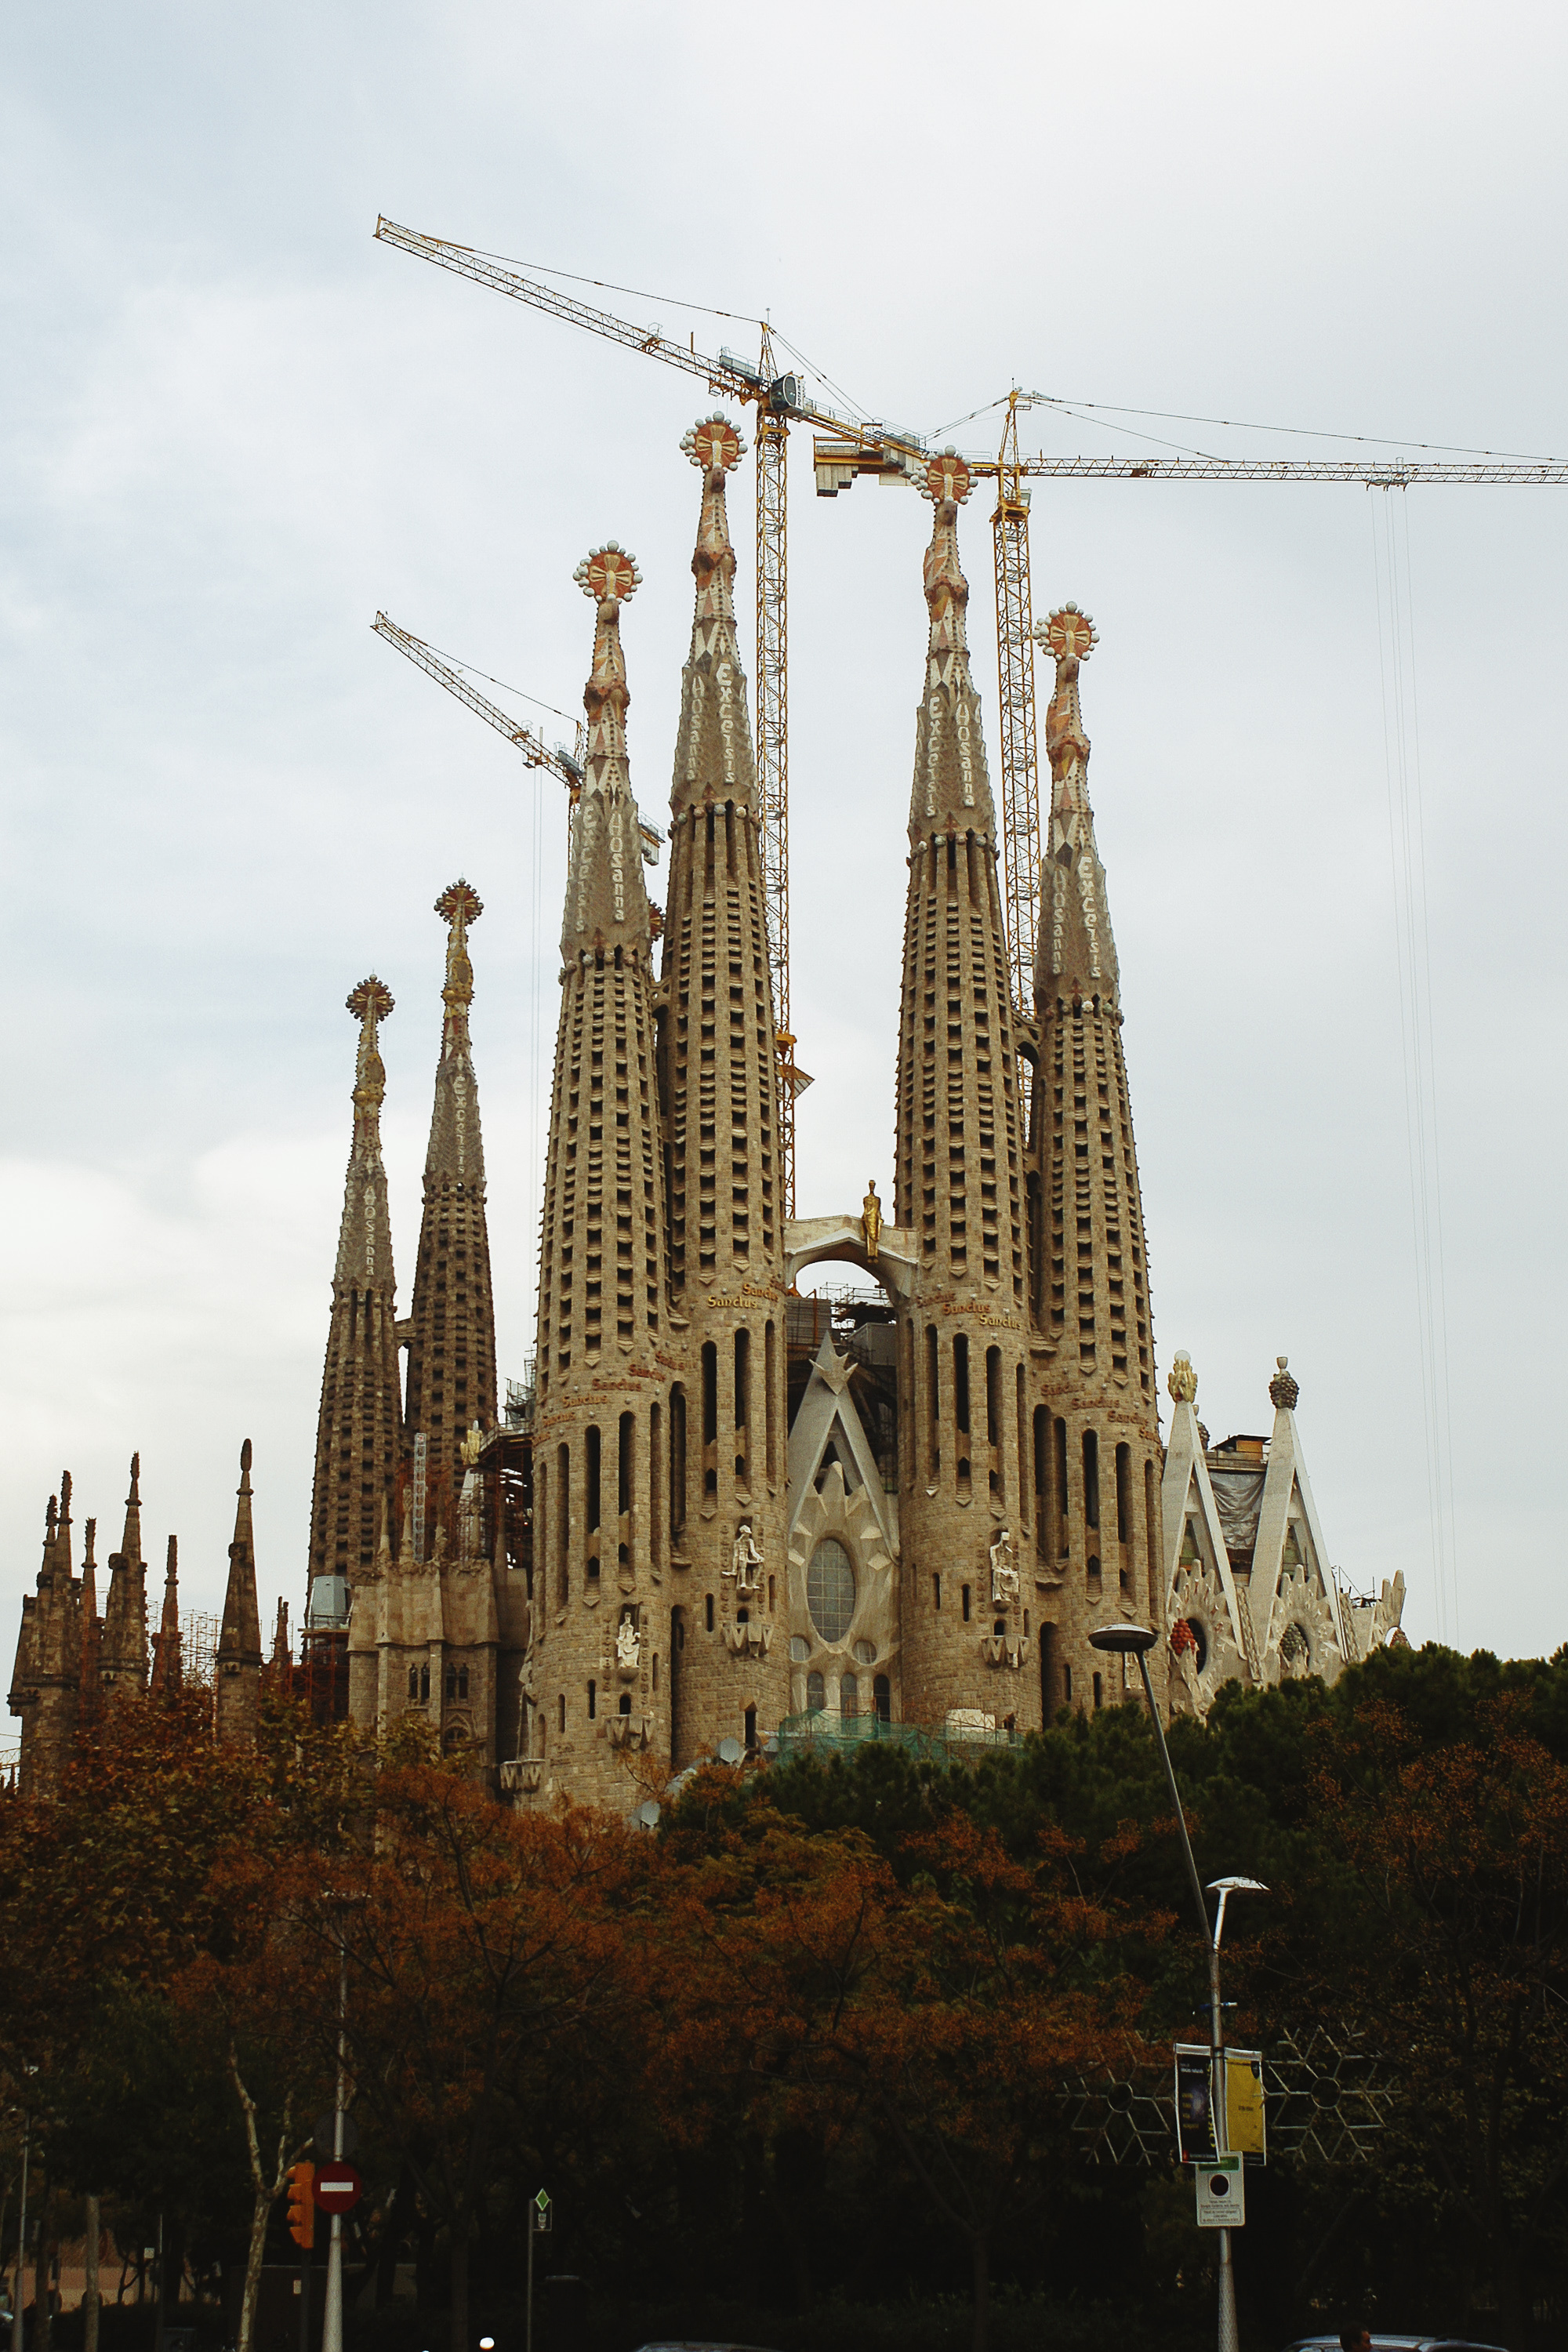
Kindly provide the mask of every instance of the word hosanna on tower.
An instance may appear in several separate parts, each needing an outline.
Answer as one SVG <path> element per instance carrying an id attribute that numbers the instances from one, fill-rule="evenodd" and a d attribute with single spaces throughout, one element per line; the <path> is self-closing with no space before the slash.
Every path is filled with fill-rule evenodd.
<path id="1" fill-rule="evenodd" d="M 971 675 L 957 526 L 970 472 L 952 451 L 929 465 L 928 635 L 910 803 L 891 1215 L 870 1187 L 858 1212 L 787 1220 L 755 769 L 735 624 L 725 484 L 744 446 L 732 424 L 710 416 L 682 444 L 701 478 L 695 610 L 674 758 L 666 916 L 649 905 L 628 766 L 622 615 L 641 574 L 615 541 L 594 551 L 575 574 L 595 614 L 584 772 L 570 826 L 558 1027 L 542 1208 L 534 1380 L 499 1409 L 485 1171 L 469 1026 L 478 894 L 460 879 L 436 902 L 448 932 L 441 1037 L 411 1313 L 398 1319 L 379 1114 L 386 1086 L 377 1036 L 394 999 L 374 975 L 347 999 L 359 1028 L 353 1125 L 320 1411 L 302 1654 L 327 1670 L 311 1686 L 369 1734 L 414 1714 L 506 1803 L 637 1806 L 703 1753 L 752 1754 L 802 1739 L 933 1736 L 959 1748 L 1015 1739 L 1060 1711 L 1120 1701 L 1121 1668 L 1089 1644 L 1095 1625 L 1131 1618 L 1156 1631 L 1157 1687 L 1170 1712 L 1206 1710 L 1221 1683 L 1338 1672 L 1399 1632 L 1403 1580 L 1358 1599 L 1331 1570 L 1296 1424 L 1297 1382 L 1279 1359 L 1270 1433 L 1209 1443 L 1186 1355 L 1170 1371 L 1173 1423 L 1161 1444 L 1147 1258 L 1106 879 L 1095 843 L 1079 677 L 1097 632 L 1070 603 L 1035 632 L 1056 671 L 1046 730 L 1051 779 L 1032 1016 L 1013 1003 L 980 699 Z M 150 1682 L 136 1469 L 101 1623 L 90 1560 L 72 1570 L 68 1505 L 50 1500 L 43 1569 L 25 1605 L 10 1705 L 22 1722 L 22 1785 L 39 1795 L 56 1787 L 95 1711 Z M 283 1635 L 262 1665 L 247 1447 L 215 1685 L 215 1736 L 254 1738 L 262 1675 L 293 1669 Z M 799 1293 L 799 1276 L 828 1260 L 858 1267 L 868 1286 L 832 1299 Z M 168 1600 L 151 1689 L 178 1682 L 180 1624 Z"/>

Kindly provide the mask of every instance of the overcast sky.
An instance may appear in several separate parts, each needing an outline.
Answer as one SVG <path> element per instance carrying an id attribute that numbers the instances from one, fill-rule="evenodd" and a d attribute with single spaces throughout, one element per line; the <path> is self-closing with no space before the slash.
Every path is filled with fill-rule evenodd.
<path id="1" fill-rule="evenodd" d="M 503 1378 L 531 1355 L 542 1109 L 553 1043 L 564 822 L 559 789 L 370 633 L 375 611 L 550 703 L 579 709 L 593 620 L 570 575 L 589 545 L 617 536 L 646 575 L 626 621 L 634 786 L 650 811 L 667 799 L 698 496 L 679 436 L 711 404 L 700 385 L 373 242 L 376 215 L 637 291 L 594 298 L 669 333 L 752 351 L 762 311 L 868 413 L 931 431 L 1022 384 L 1061 397 L 1268 427 L 1030 415 L 1028 446 L 1339 454 L 1285 427 L 1562 455 L 1564 16 L 1547 5 L 829 6 L 536 6 L 13 0 L 2 36 L 1 945 L 7 1006 L 0 1150 L 0 1640 L 7 1641 L 62 1465 L 114 1549 L 131 1449 L 142 1448 L 149 1559 L 177 1528 L 188 1605 L 219 1607 L 240 1441 L 253 1437 L 262 1604 L 302 1595 L 315 1415 L 352 1110 L 351 987 L 374 967 L 392 988 L 385 1137 L 405 1312 L 440 1009 L 439 890 L 463 871 L 486 901 L 471 944 Z M 1082 682 L 1097 820 L 1121 963 L 1161 1373 L 1187 1347 L 1212 1433 L 1267 1430 L 1276 1354 L 1300 1378 L 1300 1425 L 1332 1558 L 1360 1587 L 1405 1570 L 1408 1629 L 1524 1654 L 1565 1638 L 1560 1543 L 1564 774 L 1561 710 L 1566 488 L 1041 485 L 1032 508 L 1035 611 L 1075 597 L 1102 635 Z M 818 502 L 801 431 L 792 450 L 791 750 L 794 976 L 803 1214 L 890 1195 L 896 1008 L 928 507 L 873 482 Z M 1396 710 L 1377 621 L 1391 499 L 1414 659 L 1443 1223 L 1413 1212 L 1386 741 Z M 1456 1597 L 1435 1580 L 1424 1396 L 1416 1242 L 1447 1303 Z M 982 490 L 962 528 L 994 773 L 996 741 L 989 506 Z M 750 467 L 732 500 L 750 616 Z M 983 448 L 991 415 L 942 436 Z"/>

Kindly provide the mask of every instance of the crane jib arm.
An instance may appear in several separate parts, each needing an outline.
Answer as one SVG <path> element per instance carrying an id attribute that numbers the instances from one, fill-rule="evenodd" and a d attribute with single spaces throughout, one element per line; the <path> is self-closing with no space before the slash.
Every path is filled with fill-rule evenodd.
<path id="1" fill-rule="evenodd" d="M 508 268 L 468 247 L 408 229 L 384 217 L 377 218 L 376 238 L 631 349 L 661 359 L 741 401 L 755 401 L 765 394 L 763 386 L 728 361 L 710 358 L 665 337 L 655 329 L 637 327 Z"/>

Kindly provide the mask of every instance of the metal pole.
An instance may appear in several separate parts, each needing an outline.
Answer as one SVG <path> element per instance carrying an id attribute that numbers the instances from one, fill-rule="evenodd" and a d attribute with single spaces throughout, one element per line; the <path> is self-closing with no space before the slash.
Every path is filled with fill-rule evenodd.
<path id="1" fill-rule="evenodd" d="M 1210 2093 L 1211 2120 L 1216 2154 L 1227 2153 L 1222 2011 L 1220 2000 L 1217 1924 L 1212 1930 L 1144 1652 L 1139 1651 L 1138 1657 L 1147 1703 L 1174 1810 L 1190 1886 L 1200 1920 L 1208 1959 L 1211 2023 L 1211 2063 Z M 1236 2310 L 1230 2230 L 1222 2227 L 1218 2231 L 1217 2352 L 1239 2352 Z"/>
<path id="2" fill-rule="evenodd" d="M 533 2276 L 534 2240 L 537 2233 L 538 2213 L 537 2206 L 531 2203 L 528 2211 L 528 2241 L 525 2334 L 525 2352 L 532 2352 Z"/>
<path id="3" fill-rule="evenodd" d="M 300 2352 L 310 2352 L 310 2286 L 311 2273 L 311 2248 L 308 2245 L 300 2248 L 300 2299 L 301 2308 Z"/>
<path id="4" fill-rule="evenodd" d="M 100 2209 L 99 2197 L 95 2194 L 86 2197 L 84 2263 L 83 2326 L 83 2352 L 98 2352 L 100 2330 Z"/>
<path id="5" fill-rule="evenodd" d="M 335 2210 L 331 2214 L 327 2280 L 323 2317 L 322 2352 L 342 2352 L 342 2212 Z M 338 2060 L 334 2131 L 334 2158 L 341 2162 L 343 2152 L 346 2069 L 346 1928 L 340 1918 L 340 1967 Z"/>
<path id="6" fill-rule="evenodd" d="M 26 2236 L 26 2209 L 30 2145 L 30 2112 L 24 2111 L 24 2136 L 16 2268 L 12 2320 L 12 2352 L 24 2352 L 24 2305 Z"/>
<path id="7" fill-rule="evenodd" d="M 155 2352 L 164 2352 L 166 2294 L 165 2270 L 165 2220 L 162 2208 L 159 2212 L 156 2248 L 157 2294 L 155 2308 Z"/>

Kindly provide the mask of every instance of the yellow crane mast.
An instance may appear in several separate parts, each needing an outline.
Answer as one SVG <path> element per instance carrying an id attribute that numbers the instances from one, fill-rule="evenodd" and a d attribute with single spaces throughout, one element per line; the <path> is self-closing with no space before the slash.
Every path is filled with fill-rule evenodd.
<path id="1" fill-rule="evenodd" d="M 1032 1012 L 1040 846 L 1034 658 L 1028 530 L 1029 490 L 1024 486 L 1017 438 L 1018 390 L 1008 395 L 1005 423 L 996 465 L 997 501 L 993 517 L 999 696 L 1003 861 L 1009 961 L 1015 1007 Z M 1026 1133 L 1028 1066 L 1021 1063 L 1018 1073 Z"/>

